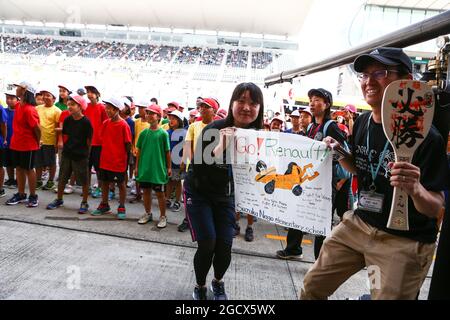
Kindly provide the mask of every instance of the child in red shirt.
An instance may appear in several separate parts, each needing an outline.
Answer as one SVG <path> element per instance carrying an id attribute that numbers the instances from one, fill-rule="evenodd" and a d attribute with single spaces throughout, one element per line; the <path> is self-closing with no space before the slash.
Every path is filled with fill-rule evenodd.
<path id="1" fill-rule="evenodd" d="M 121 99 L 113 97 L 102 101 L 106 104 L 106 112 L 109 118 L 103 124 L 101 134 L 102 149 L 100 159 L 100 168 L 99 177 L 102 182 L 101 186 L 102 190 L 102 201 L 97 209 L 91 215 L 101 215 L 110 212 L 110 207 L 108 201 L 108 193 L 110 183 L 117 183 L 120 192 L 119 205 L 117 213 L 119 219 L 125 219 L 126 215 L 125 207 L 126 189 L 126 185 L 125 181 L 128 159 L 128 155 L 131 148 L 131 131 L 126 121 L 121 118 L 119 114 L 125 107 Z"/>
<path id="2" fill-rule="evenodd" d="M 8 205 L 14 205 L 27 201 L 27 197 L 25 190 L 26 179 L 28 178 L 29 190 L 30 194 L 28 200 L 28 207 L 38 207 L 38 197 L 36 194 L 36 172 L 34 168 L 36 152 L 40 147 L 40 143 L 41 133 L 39 125 L 39 117 L 35 108 L 36 102 L 34 96 L 36 91 L 28 82 L 23 82 L 16 86 L 16 94 L 20 101 L 16 108 L 13 121 L 14 133 L 11 140 L 10 148 L 12 152 L 13 163 L 17 171 L 17 176 L 18 192 L 10 199 L 5 203 Z"/>
<path id="3" fill-rule="evenodd" d="M 89 159 L 89 169 L 94 168 L 97 174 L 98 185 L 97 189 L 92 192 L 92 196 L 95 198 L 101 197 L 101 180 L 99 176 L 100 166 L 100 157 L 102 146 L 100 135 L 101 129 L 104 121 L 108 119 L 108 117 L 105 111 L 105 107 L 103 104 L 99 103 L 100 93 L 95 86 L 90 85 L 85 87 L 87 92 L 87 97 L 90 102 L 87 108 L 84 113 L 84 114 L 90 121 L 93 128 L 93 134 L 91 151 Z M 91 183 L 91 179 L 89 179 L 89 184 Z M 89 174 L 89 178 L 91 177 Z"/>

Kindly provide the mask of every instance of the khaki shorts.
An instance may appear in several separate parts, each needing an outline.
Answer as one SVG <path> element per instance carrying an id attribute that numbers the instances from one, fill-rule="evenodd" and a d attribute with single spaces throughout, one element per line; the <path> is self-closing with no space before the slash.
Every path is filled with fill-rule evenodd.
<path id="1" fill-rule="evenodd" d="M 304 279 L 304 287 L 301 291 L 300 299 L 324 299 L 333 294 L 338 287 L 354 274 L 366 267 L 369 275 L 370 290 L 372 299 L 401 300 L 415 300 L 431 265 L 435 248 L 435 243 L 422 243 L 406 238 L 393 235 L 380 230 L 367 224 L 351 211 L 347 211 L 343 216 L 343 220 L 332 232 L 331 236 L 325 240 L 318 258 L 313 267 L 309 270 Z"/>
<path id="2" fill-rule="evenodd" d="M 80 160 L 72 160 L 66 156 L 62 155 L 61 159 L 61 163 L 59 173 L 59 179 L 64 182 L 64 186 L 70 178 L 73 172 L 76 180 L 79 185 L 86 185 L 88 182 L 88 171 L 89 173 L 88 164 L 89 159 L 85 158 Z"/>

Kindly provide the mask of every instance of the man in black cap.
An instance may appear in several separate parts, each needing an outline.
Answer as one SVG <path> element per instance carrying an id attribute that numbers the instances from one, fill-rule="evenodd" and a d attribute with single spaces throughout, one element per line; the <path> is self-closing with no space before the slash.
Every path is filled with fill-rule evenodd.
<path id="1" fill-rule="evenodd" d="M 394 153 L 384 134 L 381 122 L 381 109 L 385 88 L 394 81 L 404 79 L 411 79 L 412 68 L 410 59 L 400 48 L 379 48 L 369 53 L 357 57 L 354 64 L 365 100 L 373 110 L 358 117 L 354 125 L 353 153 L 341 158 L 340 163 L 358 177 L 358 208 L 354 211 L 349 211 L 344 214 L 342 222 L 333 230 L 331 235 L 324 243 L 320 254 L 315 264 L 305 276 L 301 299 L 325 299 L 352 275 L 367 266 L 370 279 L 372 299 L 415 299 L 422 285 L 432 262 L 437 234 L 437 217 L 444 203 L 443 190 L 448 188 L 448 170 L 443 139 L 433 126 L 426 139 L 417 150 L 412 163 L 394 162 Z M 392 201 L 393 187 L 399 187 L 406 191 L 409 196 L 409 230 L 404 232 L 386 228 Z M 334 151 L 339 143 L 328 137 L 324 140 Z"/>

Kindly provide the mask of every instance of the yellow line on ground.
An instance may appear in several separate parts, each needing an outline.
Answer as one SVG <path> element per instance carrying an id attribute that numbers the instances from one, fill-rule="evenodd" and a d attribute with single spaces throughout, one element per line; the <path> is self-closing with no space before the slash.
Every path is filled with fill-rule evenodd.
<path id="1" fill-rule="evenodd" d="M 280 236 L 268 234 L 265 237 L 269 239 L 274 240 L 287 241 L 287 238 L 284 236 Z M 302 241 L 302 244 L 307 244 L 311 245 L 312 243 L 312 241 L 310 240 L 306 240 L 306 239 Z"/>

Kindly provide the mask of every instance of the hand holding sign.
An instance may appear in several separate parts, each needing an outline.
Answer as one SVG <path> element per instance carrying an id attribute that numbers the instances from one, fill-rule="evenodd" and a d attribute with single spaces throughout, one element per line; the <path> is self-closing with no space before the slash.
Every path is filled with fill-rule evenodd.
<path id="1" fill-rule="evenodd" d="M 389 228 L 399 230 L 409 230 L 408 217 L 408 194 L 413 196 L 418 185 L 420 177 L 420 170 L 415 166 L 410 164 L 415 151 L 426 137 L 431 127 L 434 111 L 433 91 L 423 82 L 408 80 L 393 81 L 386 89 L 383 97 L 382 110 L 382 121 L 384 133 L 394 149 L 396 163 L 393 165 L 391 173 L 392 177 L 391 182 L 394 187 L 394 191 L 390 215 L 387 226 Z"/>

